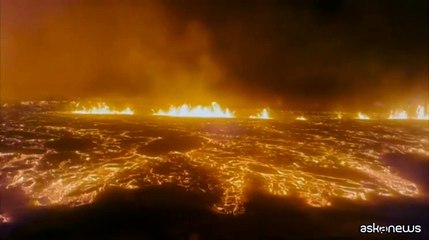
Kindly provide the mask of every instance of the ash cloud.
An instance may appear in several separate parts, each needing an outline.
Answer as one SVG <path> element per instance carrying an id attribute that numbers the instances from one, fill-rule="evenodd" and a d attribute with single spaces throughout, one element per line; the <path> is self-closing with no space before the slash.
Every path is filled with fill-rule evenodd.
<path id="1" fill-rule="evenodd" d="M 222 99 L 230 102 L 262 105 L 267 104 L 278 107 L 316 108 L 378 106 L 386 104 L 413 104 L 428 101 L 428 1 L 343 1 L 339 0 L 285 1 L 174 1 L 170 0 L 154 1 L 40 1 L 36 4 L 26 0 L 6 1 L 2 3 L 2 80 L 2 99 L 43 98 L 49 96 L 74 97 L 132 97 L 157 102 L 196 102 Z"/>

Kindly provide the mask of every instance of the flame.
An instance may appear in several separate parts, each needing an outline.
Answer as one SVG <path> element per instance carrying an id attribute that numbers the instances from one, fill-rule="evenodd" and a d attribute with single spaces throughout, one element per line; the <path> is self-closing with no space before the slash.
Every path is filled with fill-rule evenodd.
<path id="1" fill-rule="evenodd" d="M 271 119 L 271 117 L 270 116 L 267 108 L 264 108 L 262 111 L 255 116 L 251 116 L 248 118 L 255 119 Z"/>
<path id="2" fill-rule="evenodd" d="M 428 107 L 425 112 L 425 107 L 421 105 L 418 105 L 418 106 L 416 110 L 416 119 L 421 120 L 429 120 L 429 107 Z"/>
<path id="3" fill-rule="evenodd" d="M 116 109 L 111 109 L 106 103 L 102 102 L 103 103 L 97 103 L 97 105 L 92 107 L 93 108 L 86 109 L 88 108 L 83 107 L 80 109 L 75 110 L 71 113 L 78 114 L 86 114 L 105 115 L 134 115 L 134 111 L 132 110 L 128 107 L 121 111 L 115 110 Z M 80 106 L 77 102 L 76 107 Z"/>
<path id="4" fill-rule="evenodd" d="M 391 111 L 389 118 L 390 119 L 408 119 L 408 115 L 406 111 L 404 110 L 394 110 L 396 111 Z"/>
<path id="5" fill-rule="evenodd" d="M 360 112 L 358 112 L 357 117 L 356 119 L 365 120 L 369 120 L 370 119 L 367 115 Z"/>
<path id="6" fill-rule="evenodd" d="M 342 119 L 343 118 L 343 114 L 341 112 L 337 112 L 336 115 L 337 120 L 338 119 Z"/>
<path id="7" fill-rule="evenodd" d="M 170 106 L 169 111 L 159 110 L 156 112 L 152 115 L 162 116 L 179 117 L 188 117 L 211 118 L 235 118 L 234 114 L 227 107 L 224 111 L 218 103 L 212 102 L 210 107 L 204 106 L 199 105 L 194 107 L 184 104 L 178 107 Z"/>
<path id="8" fill-rule="evenodd" d="M 295 119 L 297 120 L 304 121 L 308 120 L 303 116 L 300 116 Z"/>

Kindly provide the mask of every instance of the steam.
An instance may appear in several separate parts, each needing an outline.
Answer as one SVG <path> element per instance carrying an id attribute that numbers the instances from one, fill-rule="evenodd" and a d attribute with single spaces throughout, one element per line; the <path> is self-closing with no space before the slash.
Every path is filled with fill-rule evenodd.
<path id="1" fill-rule="evenodd" d="M 6 1 L 2 9 L 5 13 L 4 22 L 6 29 L 2 43 L 2 76 L 4 87 L 2 94 L 5 98 L 40 98 L 58 95 L 64 97 L 133 97 L 179 99 L 184 98 L 188 100 L 210 95 L 211 85 L 223 78 L 222 68 L 214 61 L 211 51 L 210 34 L 200 22 L 179 21 L 156 1 L 144 1 L 137 3 L 130 1 L 81 1 L 64 1 L 55 7 L 49 6 L 50 1 L 40 1 L 39 10 L 26 9 L 27 21 L 31 23 L 31 27 L 14 21 L 22 16 L 21 4 L 27 9 L 32 1 L 20 1 L 18 5 L 12 1 Z"/>

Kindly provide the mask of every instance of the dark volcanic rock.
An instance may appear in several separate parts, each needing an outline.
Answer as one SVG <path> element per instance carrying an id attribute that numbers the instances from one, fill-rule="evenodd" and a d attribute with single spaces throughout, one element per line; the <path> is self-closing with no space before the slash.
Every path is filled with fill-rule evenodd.
<path id="1" fill-rule="evenodd" d="M 95 146 L 95 144 L 90 140 L 92 139 L 82 139 L 70 137 L 63 137 L 57 140 L 50 141 L 45 144 L 47 148 L 52 148 L 58 151 L 70 151 L 83 150 L 87 150 Z"/>
<path id="2" fill-rule="evenodd" d="M 47 139 L 51 137 L 51 136 L 46 134 L 34 132 L 25 131 L 17 130 L 11 130 L 13 131 L 8 131 L 4 133 L 5 136 L 12 137 L 20 137 L 28 139 Z"/>
<path id="3" fill-rule="evenodd" d="M 24 148 L 17 151 L 17 152 L 25 154 L 43 154 L 47 151 L 45 149 L 29 148 Z"/>
<path id="4" fill-rule="evenodd" d="M 386 154 L 382 157 L 381 161 L 389 165 L 393 170 L 395 172 L 400 176 L 412 181 L 416 183 L 427 191 L 429 191 L 429 184 L 427 180 L 429 175 L 429 161 L 428 157 L 421 156 L 413 154 L 401 154 L 389 153 L 391 154 Z"/>
<path id="5" fill-rule="evenodd" d="M 368 205 L 338 199 L 331 208 L 310 208 L 302 204 L 301 199 L 290 197 L 286 199 L 260 193 L 249 194 L 245 213 L 241 215 L 231 215 L 215 214 L 210 207 L 219 200 L 220 195 L 191 191 L 175 186 L 165 185 L 142 189 L 131 190 L 117 189 L 110 189 L 98 197 L 95 203 L 74 208 L 47 208 L 42 212 L 35 212 L 28 221 L 23 221 L 10 229 L 5 239 L 193 239 L 244 239 L 248 240 L 269 239 L 319 239 L 323 240 L 340 239 L 428 239 L 428 233 L 424 231 L 420 233 L 403 233 L 367 234 L 358 232 L 360 225 L 373 223 L 400 225 L 421 225 L 423 230 L 428 228 L 427 218 L 428 203 L 424 201 L 410 200 L 392 200 L 386 201 L 382 204 Z"/>
<path id="6" fill-rule="evenodd" d="M 14 152 L 20 149 L 20 148 L 6 144 L 0 142 L 0 152 Z"/>
<path id="7" fill-rule="evenodd" d="M 0 152 L 7 153 L 14 153 L 33 154 L 42 154 L 46 152 L 47 151 L 43 149 L 33 148 L 24 148 L 20 146 L 16 146 L 4 144 L 0 142 Z"/>
<path id="8" fill-rule="evenodd" d="M 187 151 L 201 147 L 202 143 L 204 140 L 203 138 L 195 136 L 174 136 L 174 135 L 152 141 L 144 145 L 142 145 L 138 148 L 138 152 L 142 154 L 149 155 L 158 155 L 165 154 L 171 151 L 177 151 L 182 152 Z"/>
<path id="9" fill-rule="evenodd" d="M 81 160 L 80 155 L 74 152 L 70 151 L 63 151 L 65 152 L 53 153 L 48 153 L 41 159 L 39 161 L 37 168 L 42 170 L 46 170 L 54 168 L 57 168 L 62 162 L 67 161 L 71 163 L 69 164 L 77 164 L 81 162 Z"/>

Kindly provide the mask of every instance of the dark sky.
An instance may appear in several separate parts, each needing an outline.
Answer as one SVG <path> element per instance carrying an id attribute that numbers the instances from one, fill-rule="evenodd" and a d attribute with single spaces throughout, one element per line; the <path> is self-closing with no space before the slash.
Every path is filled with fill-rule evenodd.
<path id="1" fill-rule="evenodd" d="M 298 108 L 345 108 L 424 103 L 428 101 L 428 1 L 418 0 L 409 1 L 399 0 L 369 1 L 313 0 L 209 1 L 197 0 L 126 1 L 102 0 L 81 1 L 68 0 L 1 0 L 1 96 L 3 100 L 56 98 L 127 98 L 149 103 L 206 103 L 212 100 L 233 104 Z"/>

